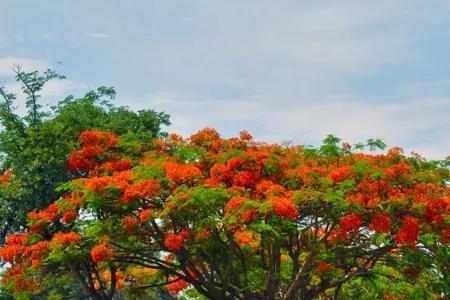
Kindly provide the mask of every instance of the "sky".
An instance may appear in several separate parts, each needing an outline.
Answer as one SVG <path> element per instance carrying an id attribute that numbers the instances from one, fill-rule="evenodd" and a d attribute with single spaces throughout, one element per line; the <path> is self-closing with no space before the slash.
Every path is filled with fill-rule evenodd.
<path id="1" fill-rule="evenodd" d="M 257 140 L 318 145 L 327 134 L 334 134 L 346 141 L 353 143 L 381 137 L 390 147 L 401 146 L 407 152 L 414 150 L 432 159 L 443 159 L 450 153 L 450 0 L 427 0 L 331 1 L 199 0 L 181 1 L 57 0 L 0 0 L 0 82 L 12 91 L 17 90 L 10 67 L 19 62 L 25 70 L 52 68 L 67 76 L 67 80 L 50 82 L 43 93 L 46 103 L 53 103 L 70 94 L 80 96 L 90 89 L 103 85 L 115 87 L 118 94 L 115 103 L 135 109 L 152 109 L 170 113 L 172 125 L 166 130 L 187 136 L 204 127 L 214 127 L 224 136 L 236 136 L 241 129 L 249 130 Z M 23 112 L 23 103 L 17 109 Z"/>

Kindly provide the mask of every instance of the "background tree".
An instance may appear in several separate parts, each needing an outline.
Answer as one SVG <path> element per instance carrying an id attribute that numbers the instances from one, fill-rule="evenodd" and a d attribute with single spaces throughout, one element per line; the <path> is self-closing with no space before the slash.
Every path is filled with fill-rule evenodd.
<path id="1" fill-rule="evenodd" d="M 75 174 L 87 174 L 87 178 L 77 178 L 59 187 L 65 194 L 45 209 L 29 213 L 29 231 L 9 236 L 5 247 L 0 250 L 0 257 L 11 264 L 4 275 L 3 286 L 19 297 L 46 296 L 51 289 L 43 289 L 48 283 L 48 277 L 58 274 L 77 278 L 87 293 L 94 299 L 112 299 L 118 292 L 131 299 L 143 298 L 155 289 L 165 289 L 174 296 L 215 299 L 364 299 L 402 297 L 409 299 L 439 299 L 450 293 L 448 280 L 450 223 L 449 214 L 450 198 L 448 161 L 427 161 L 419 156 L 405 156 L 400 148 L 393 148 L 385 154 L 364 154 L 333 136 L 328 136 L 319 148 L 256 143 L 246 131 L 237 138 L 223 139 L 214 129 L 204 129 L 186 140 L 175 135 L 149 143 L 132 134 L 120 136 L 96 130 L 83 132 L 80 136 L 81 148 L 71 153 L 66 167 Z M 385 147 L 381 141 L 368 140 L 368 147 Z"/>
<path id="2" fill-rule="evenodd" d="M 65 165 L 69 152 L 76 147 L 79 134 L 86 129 L 100 129 L 122 134 L 130 132 L 140 135 L 147 141 L 161 135 L 161 126 L 169 124 L 169 118 L 167 114 L 150 110 L 132 111 L 125 107 L 116 107 L 110 101 L 116 96 L 113 88 L 101 87 L 94 91 L 90 91 L 82 98 L 67 97 L 49 110 L 43 110 L 40 100 L 40 93 L 49 80 L 61 80 L 65 78 L 52 70 L 48 70 L 43 73 L 22 71 L 21 66 L 14 67 L 16 74 L 16 79 L 26 97 L 27 114 L 20 116 L 15 113 L 15 103 L 17 95 L 8 92 L 4 87 L 0 87 L 0 95 L 4 100 L 0 105 L 0 123 L 2 127 L 0 139 L 1 169 L 8 172 L 15 183 L 14 190 L 0 190 L 0 245 L 8 232 L 23 229 L 26 224 L 26 213 L 31 210 L 45 207 L 59 197 L 59 193 L 55 192 L 55 187 L 69 179 L 71 175 L 65 170 Z M 83 174 L 74 174 L 78 176 Z"/>

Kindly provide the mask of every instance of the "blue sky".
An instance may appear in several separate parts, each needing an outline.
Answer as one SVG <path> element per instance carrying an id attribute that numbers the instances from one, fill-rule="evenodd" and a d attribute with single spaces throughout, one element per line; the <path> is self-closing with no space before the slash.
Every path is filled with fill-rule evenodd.
<path id="1" fill-rule="evenodd" d="M 450 2 L 434 0 L 329 1 L 199 0 L 183 1 L 51 0 L 0 0 L 0 78 L 12 91 L 17 89 L 12 80 L 9 66 L 19 62 L 28 70 L 54 66 L 61 60 L 58 70 L 69 78 L 65 81 L 52 82 L 43 93 L 47 102 L 53 102 L 69 94 L 80 95 L 89 89 L 102 85 L 114 86 L 118 91 L 117 103 L 136 109 L 149 108 L 169 112 L 173 125 L 167 130 L 187 135 L 207 126 L 216 128 L 225 136 L 235 135 L 242 129 L 247 129 L 258 139 L 280 142 L 289 140 L 301 144 L 318 144 L 326 134 L 333 133 L 350 142 L 359 142 L 371 137 L 382 138 L 391 146 L 400 145 L 408 151 L 415 150 L 431 158 L 443 158 L 450 153 Z"/>

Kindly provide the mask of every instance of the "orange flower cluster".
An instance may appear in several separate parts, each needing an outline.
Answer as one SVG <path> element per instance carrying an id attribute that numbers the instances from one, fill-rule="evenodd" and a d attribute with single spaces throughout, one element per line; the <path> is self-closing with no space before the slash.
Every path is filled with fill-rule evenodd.
<path id="1" fill-rule="evenodd" d="M 419 224 L 416 218 L 409 216 L 405 216 L 403 219 L 403 225 L 399 232 L 397 234 L 395 238 L 396 238 L 396 242 L 403 245 L 408 244 L 411 248 L 415 248 L 415 243 L 419 234 L 420 231 Z"/>
<path id="2" fill-rule="evenodd" d="M 263 179 L 264 161 L 268 154 L 255 151 L 249 149 L 244 157 L 237 156 L 229 158 L 225 164 L 218 162 L 212 165 L 208 172 L 211 176 L 204 181 L 211 186 L 216 186 L 220 184 L 237 189 L 254 189 Z M 243 142 L 245 141 L 241 140 L 239 141 Z"/>
<path id="3" fill-rule="evenodd" d="M 378 214 L 373 216 L 369 225 L 369 229 L 373 231 L 375 231 L 379 233 L 387 233 L 390 231 L 391 225 L 391 220 L 388 214 L 386 213 L 380 213 Z"/>
<path id="4" fill-rule="evenodd" d="M 59 219 L 58 218 L 58 206 L 54 203 L 42 210 L 38 211 L 32 211 L 28 213 L 28 217 L 31 221 L 31 229 L 30 227 L 31 232 L 36 232 L 38 231 L 47 224 L 54 222 Z"/>
<path id="5" fill-rule="evenodd" d="M 104 156 L 111 158 L 107 152 L 120 141 L 118 137 L 112 134 L 96 130 L 88 130 L 80 133 L 80 141 L 82 148 L 71 153 L 65 167 L 70 171 L 74 172 L 81 171 L 89 171 L 95 173 L 95 168 L 102 164 Z M 131 168 L 131 164 L 130 161 L 122 160 L 123 161 L 111 162 L 108 164 L 100 166 L 100 170 L 107 171 L 118 170 L 125 170 Z"/>
<path id="6" fill-rule="evenodd" d="M 430 199 L 426 199 L 426 210 L 425 217 L 429 224 L 433 226 L 438 227 L 445 223 L 445 215 L 447 215 L 450 210 L 450 197 L 444 197 L 446 198 Z M 425 199 L 422 195 L 421 199 Z"/>
<path id="7" fill-rule="evenodd" d="M 243 158 L 239 157 L 233 157 L 228 160 L 226 165 L 228 169 L 232 172 L 236 170 L 246 166 L 247 163 L 245 162 Z"/>
<path id="8" fill-rule="evenodd" d="M 98 146 L 88 146 L 83 149 L 76 152 L 72 152 L 66 164 L 66 168 L 70 171 L 74 172 L 79 171 L 86 171 L 94 168 L 98 163 L 98 157 L 104 154 L 104 150 Z"/>
<path id="9" fill-rule="evenodd" d="M 411 172 L 410 168 L 406 164 L 402 162 L 386 168 L 384 170 L 383 168 L 383 173 L 386 177 L 387 179 L 392 180 L 398 179 L 399 177 L 403 175 L 407 175 L 411 174 Z"/>
<path id="10" fill-rule="evenodd" d="M 289 198 L 281 197 L 275 197 L 270 199 L 270 202 L 273 206 L 274 213 L 279 216 L 287 219 L 294 220 L 298 217 L 299 214 L 294 202 Z"/>
<path id="11" fill-rule="evenodd" d="M 189 283 L 183 279 L 179 278 L 174 278 L 176 279 L 171 279 L 172 281 L 167 285 L 167 289 L 169 293 L 175 294 L 179 293 L 184 290 L 189 286 Z"/>
<path id="12" fill-rule="evenodd" d="M 23 255 L 26 257 L 30 258 L 32 262 L 32 266 L 35 268 L 38 268 L 40 264 L 41 259 L 46 256 L 49 250 L 49 245 L 51 244 L 47 241 L 41 241 L 29 246 L 25 248 Z"/>
<path id="13" fill-rule="evenodd" d="M 183 230 L 179 233 L 171 233 L 167 234 L 164 240 L 164 245 L 169 251 L 173 251 L 180 252 L 183 248 L 185 244 L 185 242 L 189 239 L 190 235 L 189 231 L 185 230 Z"/>
<path id="14" fill-rule="evenodd" d="M 37 268 L 39 267 L 41 259 L 46 256 L 49 250 L 49 241 L 40 241 L 33 244 L 28 244 L 29 234 L 27 233 L 23 233 L 21 234 L 16 234 L 8 235 L 6 239 L 6 245 L 0 249 L 0 256 L 1 260 L 8 262 L 12 264 L 20 264 L 27 265 L 31 263 L 31 267 Z"/>
<path id="15" fill-rule="evenodd" d="M 72 193 L 63 196 L 58 202 L 50 205 L 46 208 L 39 211 L 32 211 L 28 213 L 28 217 L 31 222 L 31 232 L 37 232 L 45 229 L 45 226 L 51 223 L 57 221 L 61 216 L 61 224 L 67 225 L 71 223 L 75 220 L 78 215 L 78 210 L 80 206 L 80 193 Z"/>
<path id="16" fill-rule="evenodd" d="M 258 172 L 245 170 L 246 171 L 241 171 L 236 174 L 233 179 L 233 185 L 240 187 L 251 188 L 255 187 L 261 180 L 261 176 Z"/>
<path id="17" fill-rule="evenodd" d="M 100 171 L 107 172 L 111 173 L 109 172 L 123 171 L 128 170 L 132 168 L 132 163 L 130 160 L 126 159 L 121 159 L 123 160 L 115 161 L 108 161 L 104 163 L 99 166 Z"/>
<path id="18" fill-rule="evenodd" d="M 126 216 L 122 218 L 121 222 L 126 231 L 131 232 L 137 227 L 140 221 L 139 220 L 139 219 L 133 216 Z"/>
<path id="19" fill-rule="evenodd" d="M 256 208 L 249 208 L 243 211 L 241 209 L 249 200 L 250 199 L 240 196 L 236 196 L 232 198 L 228 201 L 228 202 L 224 208 L 224 212 L 226 216 L 229 215 L 235 215 L 238 217 L 239 221 L 244 223 L 248 222 L 252 222 L 258 213 Z"/>
<path id="20" fill-rule="evenodd" d="M 333 268 L 333 265 L 329 263 L 322 261 L 320 261 L 316 269 L 316 274 L 320 274 L 324 272 L 328 271 Z"/>
<path id="21" fill-rule="evenodd" d="M 12 234 L 7 236 L 6 239 L 6 244 L 4 247 L 0 248 L 0 256 L 2 260 L 7 262 L 12 263 L 23 253 L 25 246 L 25 244 L 29 237 L 29 233 L 22 233 L 18 234 Z"/>
<path id="22" fill-rule="evenodd" d="M 259 247 L 260 241 L 260 236 L 256 233 L 251 231 L 245 230 L 237 230 L 234 234 L 234 238 L 235 240 L 237 245 L 242 248 L 242 247 L 249 246 L 253 249 L 257 249 Z"/>
<path id="23" fill-rule="evenodd" d="M 122 199 L 127 203 L 132 202 L 130 201 L 141 199 L 145 199 L 157 196 L 160 192 L 161 188 L 157 180 L 143 180 L 139 182 L 131 185 L 125 190 Z"/>
<path id="24" fill-rule="evenodd" d="M 93 261 L 96 263 L 104 261 L 108 261 L 112 259 L 113 255 L 113 250 L 106 245 L 104 244 L 100 244 L 95 246 L 94 246 L 91 251 L 91 256 Z"/>
<path id="25" fill-rule="evenodd" d="M 215 163 L 210 169 L 210 182 L 212 185 L 216 185 L 222 182 L 226 184 L 229 184 L 233 179 L 233 174 L 231 170 L 224 164 L 220 163 Z"/>
<path id="26" fill-rule="evenodd" d="M 123 193 L 132 183 L 132 181 L 135 176 L 131 171 L 122 171 L 120 172 L 115 172 L 110 176 L 99 177 L 83 178 L 76 180 L 77 183 L 81 183 L 88 189 L 93 191 L 97 193 L 103 194 L 107 192 L 108 188 L 114 188 L 119 190 Z"/>
<path id="27" fill-rule="evenodd" d="M 143 209 L 139 214 L 139 219 L 141 223 L 144 223 L 148 221 L 151 217 L 153 213 L 153 210 L 151 209 Z"/>
<path id="28" fill-rule="evenodd" d="M 9 182 L 11 174 L 11 171 L 8 170 L 4 172 L 0 177 L 0 185 L 2 185 L 8 182 Z"/>
<path id="29" fill-rule="evenodd" d="M 100 145 L 104 147 L 105 148 L 109 148 L 115 145 L 119 142 L 119 139 L 114 135 L 103 131 L 95 130 L 88 130 L 81 133 L 79 139 L 81 143 L 83 146 L 96 145 Z"/>
<path id="30" fill-rule="evenodd" d="M 344 166 L 342 166 L 336 169 L 329 173 L 328 178 L 329 178 L 335 182 L 339 182 L 343 181 L 348 178 L 349 178 L 352 172 L 352 167 L 348 165 Z"/>
<path id="31" fill-rule="evenodd" d="M 224 209 L 225 215 L 226 213 L 234 211 L 239 210 L 248 199 L 244 197 L 240 196 L 236 196 L 236 197 L 231 198 L 227 204 L 226 205 Z"/>
<path id="32" fill-rule="evenodd" d="M 177 185 L 188 183 L 192 182 L 193 180 L 201 178 L 203 175 L 199 168 L 194 165 L 190 164 L 181 164 L 173 162 L 165 162 L 162 167 L 166 174 L 167 178 Z"/>
<path id="33" fill-rule="evenodd" d="M 52 222 L 56 221 L 58 218 L 58 206 L 55 204 L 51 204 L 46 208 L 42 210 L 38 211 L 33 211 L 28 213 L 28 217 L 33 220 L 35 221 Z"/>
<path id="34" fill-rule="evenodd" d="M 219 133 L 214 129 L 210 128 L 206 128 L 190 136 L 189 139 L 192 144 L 198 146 L 203 146 L 211 148 L 214 144 L 214 142 L 215 142 L 219 141 L 220 137 Z"/>
<path id="35" fill-rule="evenodd" d="M 314 184 L 317 180 L 318 177 L 326 176 L 327 172 L 327 169 L 320 166 L 319 166 L 303 165 L 305 166 L 301 166 L 294 169 L 288 170 L 286 172 L 288 176 L 286 176 L 290 179 L 294 179 L 298 181 L 304 185 L 310 185 Z"/>
<path id="36" fill-rule="evenodd" d="M 62 218 L 61 220 L 63 224 L 68 224 L 72 222 L 77 216 L 77 211 L 73 210 L 69 210 L 64 213 Z"/>
<path id="37" fill-rule="evenodd" d="M 362 218 L 361 215 L 351 214 L 349 215 L 347 215 L 341 218 L 340 223 L 342 230 L 344 230 L 346 232 L 354 232 L 358 231 L 361 226 L 362 222 Z"/>
<path id="38" fill-rule="evenodd" d="M 341 242 L 347 241 L 351 236 L 356 234 L 359 230 L 362 224 L 362 219 L 361 215 L 352 214 L 341 217 L 339 226 L 332 230 L 329 235 L 327 239 L 330 243 Z"/>
<path id="39" fill-rule="evenodd" d="M 81 235 L 75 232 L 66 232 L 68 233 L 62 232 L 58 232 L 54 234 L 52 239 L 52 243 L 59 245 L 69 244 L 72 243 L 76 243 L 80 242 L 82 238 Z"/>
<path id="40" fill-rule="evenodd" d="M 240 139 L 245 141 L 249 141 L 253 139 L 252 135 L 248 132 L 248 131 L 244 130 L 240 132 L 239 133 L 239 137 Z"/>
<path id="41" fill-rule="evenodd" d="M 256 190 L 255 197 L 260 198 L 258 199 L 266 198 L 270 198 L 271 196 L 286 195 L 285 192 L 286 191 L 284 187 L 278 184 L 274 184 L 271 180 L 263 180 L 256 186 Z"/>

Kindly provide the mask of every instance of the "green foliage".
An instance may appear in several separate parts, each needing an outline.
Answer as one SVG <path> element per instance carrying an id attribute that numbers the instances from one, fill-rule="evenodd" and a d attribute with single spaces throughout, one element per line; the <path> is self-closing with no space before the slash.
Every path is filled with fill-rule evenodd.
<path id="1" fill-rule="evenodd" d="M 377 149 L 383 150 L 388 146 L 380 139 L 368 139 L 367 141 L 367 145 L 371 151 L 373 151 Z"/>
<path id="2" fill-rule="evenodd" d="M 331 135 L 327 135 L 327 137 L 323 140 L 323 144 L 320 148 L 320 151 L 323 155 L 328 156 L 336 156 L 340 154 L 341 149 L 339 146 L 339 142 L 341 141 L 338 137 Z"/>

